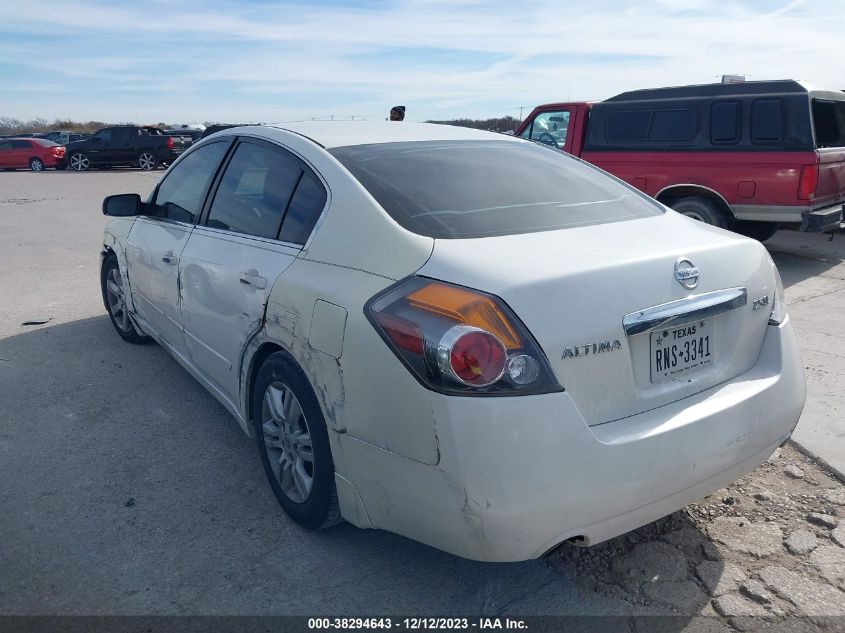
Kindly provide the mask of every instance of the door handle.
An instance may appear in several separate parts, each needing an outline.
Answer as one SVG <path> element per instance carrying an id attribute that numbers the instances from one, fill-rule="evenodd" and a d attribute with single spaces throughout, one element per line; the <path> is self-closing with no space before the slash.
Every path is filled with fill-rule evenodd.
<path id="1" fill-rule="evenodd" d="M 267 284 L 267 280 L 256 273 L 256 271 L 248 271 L 244 272 L 241 272 L 239 276 L 239 281 L 243 284 L 253 286 L 258 289 L 265 289 Z"/>
<path id="2" fill-rule="evenodd" d="M 177 263 L 177 259 L 175 256 L 171 255 L 166 255 L 161 258 L 161 261 L 167 264 L 173 265 Z"/>

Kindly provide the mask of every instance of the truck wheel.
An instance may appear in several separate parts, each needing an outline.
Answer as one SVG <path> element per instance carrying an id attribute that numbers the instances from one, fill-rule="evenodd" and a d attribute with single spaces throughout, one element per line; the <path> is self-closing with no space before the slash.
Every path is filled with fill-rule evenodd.
<path id="1" fill-rule="evenodd" d="M 44 165 L 42 161 L 38 157 L 34 157 L 30 159 L 29 164 L 30 169 L 34 172 L 40 172 L 44 171 Z"/>
<path id="2" fill-rule="evenodd" d="M 721 228 L 728 228 L 728 217 L 717 205 L 707 198 L 699 197 L 687 197 L 675 201 L 668 205 L 676 211 L 681 214 L 696 220 Z"/>
<path id="3" fill-rule="evenodd" d="M 158 161 L 154 154 L 150 152 L 144 152 L 139 155 L 138 161 L 138 165 L 142 170 L 147 171 L 151 171 L 156 169 L 158 165 Z"/>
<path id="4" fill-rule="evenodd" d="M 79 152 L 71 154 L 69 161 L 70 166 L 73 170 L 78 172 L 87 171 L 90 166 L 90 161 L 86 154 Z"/>
<path id="5" fill-rule="evenodd" d="M 779 228 L 779 224 L 775 222 L 759 221 L 736 221 L 731 225 L 730 229 L 735 232 L 745 236 L 762 242 L 770 238 L 775 235 Z"/>
<path id="6" fill-rule="evenodd" d="M 326 425 L 316 396 L 305 375 L 286 352 L 276 352 L 268 357 L 258 372 L 252 394 L 254 421 L 258 448 L 267 478 L 278 501 L 293 520 L 306 528 L 317 529 L 329 527 L 341 521 L 334 477 L 335 472 Z"/>

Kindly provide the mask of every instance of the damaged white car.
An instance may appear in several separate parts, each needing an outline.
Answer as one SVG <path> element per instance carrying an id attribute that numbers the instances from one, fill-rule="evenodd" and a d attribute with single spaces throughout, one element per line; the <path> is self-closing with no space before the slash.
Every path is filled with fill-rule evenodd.
<path id="1" fill-rule="evenodd" d="M 108 197 L 102 211 L 112 217 L 103 240 L 101 281 L 105 305 L 118 334 L 131 343 L 155 339 L 226 407 L 256 444 L 273 492 L 292 519 L 312 529 L 344 519 L 359 527 L 386 529 L 461 556 L 492 562 L 537 558 L 566 540 L 589 545 L 614 537 L 681 508 L 752 470 L 790 436 L 805 402 L 805 383 L 778 273 L 761 243 L 687 219 L 585 162 L 528 141 L 474 130 L 427 124 L 308 122 L 276 127 L 242 127 L 225 130 L 196 144 L 173 164 L 145 203 L 135 193 Z"/>

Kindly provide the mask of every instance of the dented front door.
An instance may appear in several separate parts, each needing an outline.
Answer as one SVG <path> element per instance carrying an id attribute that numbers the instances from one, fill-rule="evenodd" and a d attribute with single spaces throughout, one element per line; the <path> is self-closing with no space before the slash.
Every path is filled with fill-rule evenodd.
<path id="1" fill-rule="evenodd" d="M 197 226 L 182 254 L 180 266 L 182 313 L 186 344 L 193 364 L 204 377 L 215 385 L 233 402 L 237 402 L 239 386 L 239 367 L 243 347 L 261 326 L 268 297 L 275 280 L 294 260 L 300 249 L 274 240 L 260 238 L 204 226 Z"/>

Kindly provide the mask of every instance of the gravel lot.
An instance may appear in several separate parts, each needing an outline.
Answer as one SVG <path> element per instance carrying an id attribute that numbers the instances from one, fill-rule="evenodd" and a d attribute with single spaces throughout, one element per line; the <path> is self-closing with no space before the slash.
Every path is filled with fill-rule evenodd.
<path id="1" fill-rule="evenodd" d="M 704 620 L 677 619 L 665 630 L 681 630 L 692 622 L 704 631 L 761 626 L 761 616 L 845 616 L 845 494 L 845 485 L 789 445 L 742 481 L 666 519 L 587 551 L 567 546 L 545 560 L 516 564 L 483 564 L 462 560 L 388 533 L 358 530 L 346 524 L 320 533 L 305 532 L 286 519 L 267 486 L 254 447 L 220 405 L 157 346 L 128 346 L 112 331 L 98 292 L 98 254 L 102 229 L 101 198 L 108 194 L 134 191 L 146 195 L 161 174 L 116 169 L 108 172 L 0 173 L 0 349 L 0 614 L 357 614 L 656 615 L 713 616 Z M 841 362 L 817 353 L 808 369 L 811 396 L 830 381 L 841 386 Z M 788 285 L 815 255 L 799 251 L 778 261 Z M 801 626 L 811 629 L 845 625 L 845 620 L 805 619 Z M 827 296 L 842 320 L 845 293 Z M 640 629 L 634 620 L 620 630 Z"/>

